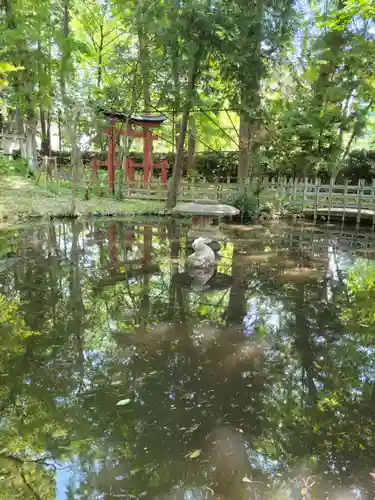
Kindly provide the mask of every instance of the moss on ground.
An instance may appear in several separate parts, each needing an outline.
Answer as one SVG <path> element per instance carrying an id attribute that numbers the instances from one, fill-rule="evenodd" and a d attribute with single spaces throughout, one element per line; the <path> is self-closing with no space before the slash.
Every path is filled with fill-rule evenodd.
<path id="1" fill-rule="evenodd" d="M 71 216 L 71 194 L 69 189 L 61 188 L 58 193 L 44 187 L 35 185 L 35 180 L 15 175 L 0 175 L 0 221 L 9 223 L 26 220 L 33 218 L 55 218 L 67 216 Z M 77 214 L 82 216 L 99 215 L 119 215 L 156 212 L 163 209 L 165 203 L 157 201 L 137 200 L 124 199 L 118 202 L 114 197 L 106 196 L 102 197 L 91 195 L 89 201 L 83 201 L 83 194 L 79 193 L 77 197 L 76 210 Z"/>

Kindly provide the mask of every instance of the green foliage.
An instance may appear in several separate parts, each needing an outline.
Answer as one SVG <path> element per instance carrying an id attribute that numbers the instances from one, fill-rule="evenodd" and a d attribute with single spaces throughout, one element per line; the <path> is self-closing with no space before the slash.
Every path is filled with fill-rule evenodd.
<path id="1" fill-rule="evenodd" d="M 109 125 L 97 111 L 98 105 L 130 112 L 166 113 L 168 120 L 160 131 L 166 140 L 155 146 L 155 153 L 163 147 L 172 167 L 175 159 L 171 152 L 175 145 L 184 105 L 188 100 L 191 106 L 190 128 L 194 128 L 196 137 L 194 149 L 198 154 L 195 169 L 187 174 L 197 174 L 208 179 L 234 177 L 247 165 L 247 173 L 259 174 L 326 178 L 349 171 L 351 181 L 356 178 L 350 154 L 356 140 L 365 133 L 373 108 L 375 39 L 370 20 L 374 9 L 370 1 L 349 0 L 341 3 L 329 2 L 323 7 L 319 1 L 312 10 L 287 0 L 220 0 L 213 6 L 210 0 L 189 0 L 185 2 L 153 2 L 151 6 L 142 1 L 130 5 L 122 0 L 116 3 L 90 0 L 83 6 L 76 0 L 7 2 L 0 7 L 1 49 L 0 65 L 2 110 L 0 125 L 1 131 L 14 130 L 28 135 L 27 151 L 21 150 L 22 156 L 35 156 L 36 142 L 35 131 L 43 132 L 43 150 L 48 152 L 50 144 L 49 126 L 59 123 L 63 148 L 72 149 L 74 162 L 79 164 L 80 149 L 97 149 L 105 157 L 106 139 L 102 131 Z M 193 62 L 199 57 L 191 96 L 186 91 Z M 141 147 L 139 140 L 134 149 L 139 152 Z M 233 150 L 218 154 L 212 150 Z"/>
<path id="2" fill-rule="evenodd" d="M 243 220 L 250 220 L 256 215 L 258 206 L 257 201 L 254 196 L 250 193 L 244 193 L 233 198 L 228 201 L 231 205 L 240 210 L 240 218 Z"/>
<path id="3" fill-rule="evenodd" d="M 375 151 L 355 150 L 350 153 L 347 158 L 343 169 L 339 172 L 339 176 L 342 180 L 347 179 L 355 183 L 361 179 L 365 179 L 370 184 L 375 177 Z"/>
<path id="4" fill-rule="evenodd" d="M 0 175 L 26 175 L 27 171 L 27 164 L 25 160 L 21 159 L 14 159 L 8 156 L 0 155 Z"/>

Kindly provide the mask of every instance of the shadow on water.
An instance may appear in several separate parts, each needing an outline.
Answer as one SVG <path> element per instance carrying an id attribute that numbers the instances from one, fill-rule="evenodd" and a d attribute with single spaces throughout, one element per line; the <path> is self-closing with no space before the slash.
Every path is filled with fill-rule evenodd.
<path id="1" fill-rule="evenodd" d="M 0 232 L 0 459 L 1 499 L 81 499 L 140 498 L 151 499 L 370 499 L 374 498 L 375 446 L 375 364 L 374 359 L 375 239 L 371 233 L 356 234 L 333 228 L 282 225 L 227 228 L 227 237 L 216 272 L 189 273 L 186 263 L 187 251 L 185 234 L 177 224 L 134 224 L 114 220 L 103 222 L 77 222 Z"/>

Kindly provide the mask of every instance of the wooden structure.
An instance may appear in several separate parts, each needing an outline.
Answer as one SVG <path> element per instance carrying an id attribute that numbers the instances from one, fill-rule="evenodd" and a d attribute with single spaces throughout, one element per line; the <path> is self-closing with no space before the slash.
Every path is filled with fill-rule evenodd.
<path id="1" fill-rule="evenodd" d="M 355 184 L 350 184 L 346 181 L 342 184 L 336 184 L 333 178 L 328 184 L 321 183 L 319 179 L 315 180 L 309 179 L 288 179 L 282 178 L 270 180 L 265 178 L 261 179 L 254 178 L 245 187 L 250 197 L 256 200 L 258 196 L 254 193 L 259 192 L 259 203 L 271 202 L 278 208 L 286 204 L 297 213 L 312 217 L 316 219 L 320 217 L 327 219 L 345 220 L 350 219 L 358 223 L 364 219 L 371 220 L 375 228 L 375 178 L 372 184 L 367 184 L 362 180 Z M 225 183 L 217 180 L 213 182 L 197 181 L 193 179 L 183 180 L 180 185 L 178 196 L 178 201 L 194 201 L 198 199 L 207 199 L 228 201 L 238 197 L 240 190 L 239 184 L 229 177 Z M 140 199 L 150 199 L 163 201 L 167 199 L 167 194 L 160 184 L 151 180 L 146 187 L 141 181 L 137 181 L 133 184 L 126 186 L 123 192 L 124 197 Z"/>
<path id="2" fill-rule="evenodd" d="M 113 194 L 115 187 L 115 175 L 117 166 L 122 166 L 121 162 L 117 162 L 116 155 L 116 144 L 118 136 L 124 136 L 143 139 L 143 162 L 138 164 L 131 158 L 126 158 L 124 175 L 126 183 L 134 182 L 135 178 L 135 170 L 139 169 L 143 170 L 143 183 L 148 183 L 152 177 L 154 170 L 160 170 L 160 177 L 161 183 L 165 186 L 167 182 L 167 171 L 168 165 L 166 160 L 163 160 L 159 163 L 154 163 L 152 157 L 152 141 L 156 140 L 160 137 L 152 131 L 161 125 L 166 119 L 163 115 L 158 116 L 147 114 L 136 116 L 128 116 L 123 113 L 117 112 L 105 112 L 103 113 L 110 121 L 110 127 L 104 131 L 108 138 L 108 150 L 107 161 L 101 162 L 95 157 L 91 159 L 92 177 L 94 183 L 97 179 L 99 166 L 107 166 L 108 174 L 108 185 L 109 189 Z M 117 122 L 120 120 L 122 124 L 126 124 L 125 131 L 117 127 Z"/>
<path id="3" fill-rule="evenodd" d="M 59 180 L 59 170 L 57 166 L 57 157 L 52 157 L 44 156 L 42 162 L 41 166 L 38 172 L 36 183 L 38 186 L 42 174 L 45 174 L 47 183 L 50 182 L 52 183 L 55 178 L 58 184 Z"/>
<path id="4" fill-rule="evenodd" d="M 26 135 L 19 134 L 15 133 L 16 134 L 10 133 L 0 133 L 0 148 L 1 152 L 5 150 L 4 144 L 1 144 L 4 140 L 18 141 L 19 147 L 22 152 L 22 146 L 25 146 L 26 142 Z M 10 154 L 10 150 L 9 152 L 6 152 L 6 154 Z"/>

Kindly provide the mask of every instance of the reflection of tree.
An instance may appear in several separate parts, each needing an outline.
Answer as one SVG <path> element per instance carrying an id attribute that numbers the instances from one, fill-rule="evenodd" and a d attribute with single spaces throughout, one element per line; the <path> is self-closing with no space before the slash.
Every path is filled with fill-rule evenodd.
<path id="1" fill-rule="evenodd" d="M 145 266 L 151 265 L 152 255 L 152 241 L 153 237 L 152 226 L 148 225 L 145 225 L 143 231 L 143 262 Z M 146 272 L 143 277 L 143 290 L 140 311 L 140 319 L 145 318 L 149 315 L 150 309 L 150 289 L 149 276 Z"/>
<path id="2" fill-rule="evenodd" d="M 69 268 L 69 278 L 70 298 L 69 305 L 71 313 L 67 327 L 68 332 L 75 332 L 76 338 L 76 361 L 77 371 L 82 381 L 84 374 L 84 343 L 83 334 L 84 306 L 82 296 L 79 255 L 78 240 L 82 228 L 79 223 L 73 222 L 72 227 L 72 241 L 71 258 Z"/>
<path id="3" fill-rule="evenodd" d="M 7 299 L 0 294 L 0 333 L 2 341 L 0 348 L 0 368 L 1 384 L 0 388 L 1 414 L 2 420 L 0 430 L 0 466 L 1 498 L 41 498 L 42 493 L 53 497 L 54 486 L 52 473 L 43 467 L 43 460 L 39 457 L 35 458 L 39 453 L 41 443 L 36 443 L 32 428 L 28 428 L 28 424 L 20 419 L 24 407 L 30 409 L 34 400 L 28 396 L 26 391 L 23 396 L 21 389 L 23 381 L 20 375 L 24 364 L 26 351 L 25 344 L 29 338 L 40 335 L 40 332 L 29 330 L 20 314 L 20 303 L 13 299 Z"/>
<path id="4" fill-rule="evenodd" d="M 56 471 L 46 465 L 49 456 L 78 470 L 70 485 L 70 498 L 113 498 L 133 495 L 139 498 L 178 498 L 188 489 L 193 498 L 301 498 L 305 489 L 313 499 L 332 498 L 337 487 L 344 488 L 343 495 L 356 485 L 364 498 L 373 498 L 370 472 L 375 462 L 373 411 L 375 401 L 372 329 L 373 325 L 373 280 L 371 268 L 354 268 L 339 284 L 332 283 L 329 296 L 322 292 L 326 284 L 320 278 L 280 273 L 301 261 L 290 254 L 256 263 L 250 254 L 275 250 L 272 237 L 262 240 L 261 233 L 250 241 L 240 237 L 222 258 L 220 273 L 232 262 L 234 288 L 201 293 L 181 288 L 173 277 L 183 270 L 179 259 L 184 253 L 177 227 L 163 230 L 112 222 L 111 237 L 105 222 L 75 223 L 61 226 L 20 231 L 11 246 L 22 259 L 0 276 L 0 389 L 2 425 L 0 434 L 3 498 L 38 498 L 52 498 Z M 246 338 L 240 323 L 252 303 L 252 333 Z M 145 261 L 128 259 L 127 251 L 138 241 Z M 156 265 L 159 272 L 143 276 L 144 265 Z M 23 248 L 18 237 L 30 242 Z"/>
<path id="5" fill-rule="evenodd" d="M 230 293 L 230 297 L 227 312 L 227 320 L 228 324 L 235 323 L 239 323 L 242 319 L 245 311 L 246 293 L 248 285 L 248 280 L 246 275 L 244 272 L 244 267 L 241 263 L 239 258 L 240 254 L 240 248 L 237 241 L 234 244 L 232 260 L 232 274 L 234 281 Z"/>

